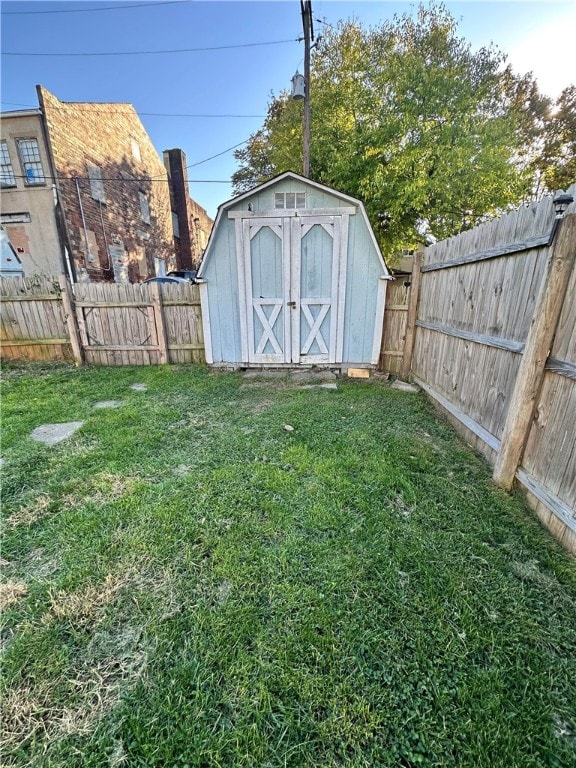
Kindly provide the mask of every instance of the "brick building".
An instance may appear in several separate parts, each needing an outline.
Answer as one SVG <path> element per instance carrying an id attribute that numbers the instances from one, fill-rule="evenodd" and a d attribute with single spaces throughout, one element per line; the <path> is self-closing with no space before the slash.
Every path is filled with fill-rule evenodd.
<path id="1" fill-rule="evenodd" d="M 38 109 L 2 114 L 0 151 L 1 161 L 0 180 L 2 192 L 0 199 L 0 222 L 8 241 L 7 246 L 15 251 L 26 276 L 37 273 L 58 274 L 65 271 L 64 253 L 61 247 L 62 225 L 61 208 L 52 182 L 53 170 L 43 127 L 43 117 Z"/>
<path id="2" fill-rule="evenodd" d="M 190 197 L 185 153 L 180 149 L 170 149 L 163 152 L 164 163 L 169 179 L 169 184 L 176 259 L 178 263 L 178 269 L 189 270 L 196 270 L 201 260 L 214 222 L 208 215 L 205 209 L 200 206 Z"/>
<path id="3" fill-rule="evenodd" d="M 177 267 L 172 227 L 170 195 L 166 170 L 134 108 L 128 104 L 82 103 L 62 102 L 43 87 L 37 86 L 40 109 L 2 114 L 2 181 L 1 222 L 22 263 L 26 275 L 67 273 L 74 280 L 136 282 Z"/>

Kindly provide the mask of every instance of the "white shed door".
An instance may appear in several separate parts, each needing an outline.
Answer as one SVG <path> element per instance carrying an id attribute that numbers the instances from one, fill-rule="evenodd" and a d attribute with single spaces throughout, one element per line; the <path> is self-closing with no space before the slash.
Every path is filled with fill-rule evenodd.
<path id="1" fill-rule="evenodd" d="M 248 362 L 270 364 L 303 364 L 332 363 L 337 362 L 337 320 L 339 277 L 341 255 L 341 216 L 306 216 L 295 217 L 268 217 L 244 219 L 242 223 L 242 248 L 244 257 L 247 321 L 246 325 Z"/>

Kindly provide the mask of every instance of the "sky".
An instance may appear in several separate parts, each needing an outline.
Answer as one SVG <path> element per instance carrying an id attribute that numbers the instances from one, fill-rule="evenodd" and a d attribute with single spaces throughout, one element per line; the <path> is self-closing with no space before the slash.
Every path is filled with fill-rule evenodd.
<path id="1" fill-rule="evenodd" d="M 35 84 L 42 84 L 62 101 L 127 102 L 133 104 L 160 155 L 164 149 L 179 147 L 187 154 L 191 195 L 214 218 L 218 205 L 233 197 L 230 179 L 237 167 L 231 148 L 242 143 L 262 125 L 270 95 L 290 88 L 290 81 L 297 68 L 303 69 L 303 43 L 296 40 L 302 33 L 299 0 L 268 2 L 255 0 L 162 2 L 158 0 L 95 0 L 83 2 L 33 2 L 4 0 L 1 4 L 1 66 L 0 95 L 2 112 L 38 106 Z M 576 0 L 444 2 L 459 23 L 458 31 L 475 49 L 492 44 L 505 53 L 517 73 L 532 71 L 544 92 L 555 98 L 567 84 L 576 82 L 576 61 L 573 54 L 576 31 Z M 316 34 L 327 24 L 354 17 L 368 27 L 390 18 L 395 14 L 414 13 L 418 3 L 312 0 Z M 169 53 L 154 52 L 193 48 L 212 49 Z M 83 54 L 79 56 L 40 56 L 44 53 Z M 91 56 L 87 53 L 112 53 L 106 56 Z M 141 55 L 126 55 L 131 52 L 148 52 Z"/>

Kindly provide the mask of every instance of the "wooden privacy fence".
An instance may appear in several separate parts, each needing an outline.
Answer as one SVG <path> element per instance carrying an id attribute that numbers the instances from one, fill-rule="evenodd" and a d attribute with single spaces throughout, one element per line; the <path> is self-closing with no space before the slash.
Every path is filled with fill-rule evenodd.
<path id="1" fill-rule="evenodd" d="M 74 284 L 74 292 L 64 277 L 57 279 L 44 278 L 4 279 L 0 281 L 1 318 L 0 337 L 3 358 L 38 359 L 73 359 L 79 364 L 83 362 L 101 365 L 151 365 L 155 364 L 205 362 L 204 347 L 198 286 L 190 284 Z"/>
<path id="2" fill-rule="evenodd" d="M 401 374 L 407 324 L 411 279 L 409 275 L 400 275 L 394 281 L 390 281 L 387 285 L 382 341 L 379 362 L 379 369 L 394 374 Z"/>
<path id="3" fill-rule="evenodd" d="M 576 552 L 576 360 L 576 214 L 572 203 L 549 245 L 555 214 L 549 198 L 426 249 L 423 260 L 411 366 L 412 376 L 445 411 L 459 430 L 495 464 L 494 480 L 508 490 L 515 479 L 527 490 L 529 501 L 541 519 L 569 549 Z M 416 260 L 415 273 L 420 271 L 420 260 Z"/>

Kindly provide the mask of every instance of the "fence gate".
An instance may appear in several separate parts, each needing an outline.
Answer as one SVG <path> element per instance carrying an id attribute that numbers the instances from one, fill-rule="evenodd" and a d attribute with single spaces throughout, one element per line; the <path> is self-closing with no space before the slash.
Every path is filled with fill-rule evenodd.
<path id="1" fill-rule="evenodd" d="M 160 363 L 160 349 L 158 328 L 151 293 L 149 287 L 136 284 L 117 285 L 97 284 L 77 284 L 75 300 L 76 316 L 82 345 L 87 363 L 107 365 L 147 365 Z"/>

